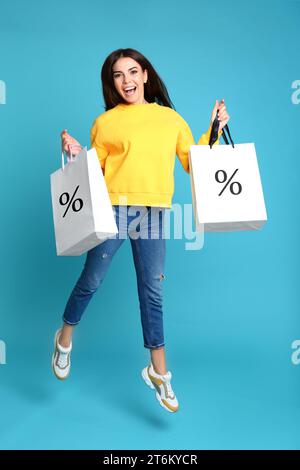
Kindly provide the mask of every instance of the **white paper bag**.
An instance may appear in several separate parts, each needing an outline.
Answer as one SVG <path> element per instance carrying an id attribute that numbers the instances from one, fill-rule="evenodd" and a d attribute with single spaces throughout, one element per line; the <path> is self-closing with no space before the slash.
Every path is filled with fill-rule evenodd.
<path id="1" fill-rule="evenodd" d="M 245 144 L 223 145 L 213 145 L 211 149 L 209 145 L 191 145 L 189 154 L 190 176 L 193 206 L 196 227 L 196 231 L 226 231 L 255 230 L 260 229 L 267 220 L 267 216 L 258 165 L 254 143 L 245 143 Z"/>
<path id="2" fill-rule="evenodd" d="M 64 157 L 62 153 L 62 167 L 50 175 L 52 204 L 57 256 L 80 255 L 104 241 L 118 232 L 113 209 L 95 147 L 89 150 L 85 147 L 77 156 L 69 159 L 68 163 L 64 166 Z"/>

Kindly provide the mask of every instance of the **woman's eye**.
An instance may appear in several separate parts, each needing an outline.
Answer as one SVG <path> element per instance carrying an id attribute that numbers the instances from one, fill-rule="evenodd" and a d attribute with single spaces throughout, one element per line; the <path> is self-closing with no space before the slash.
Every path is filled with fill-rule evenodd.
<path id="1" fill-rule="evenodd" d="M 113 78 L 114 77 L 116 79 L 120 77 L 120 76 L 119 72 L 118 74 L 114 74 Z M 133 73 L 135 73 L 133 74 L 137 73 L 137 70 L 133 70 L 133 71 L 130 72 Z"/>
<path id="2" fill-rule="evenodd" d="M 114 78 L 118 78 L 120 75 L 120 73 L 117 73 L 113 75 Z"/>

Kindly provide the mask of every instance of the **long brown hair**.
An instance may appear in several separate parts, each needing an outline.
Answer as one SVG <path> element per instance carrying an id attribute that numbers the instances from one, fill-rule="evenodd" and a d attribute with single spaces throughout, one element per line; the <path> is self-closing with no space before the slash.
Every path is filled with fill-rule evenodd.
<path id="1" fill-rule="evenodd" d="M 122 49 L 120 48 L 110 53 L 104 62 L 101 71 L 102 88 L 105 105 L 105 110 L 107 111 L 120 103 L 126 103 L 116 90 L 113 78 L 112 67 L 117 60 L 122 57 L 130 57 L 140 64 L 143 71 L 147 68 L 148 77 L 147 81 L 144 85 L 144 98 L 149 102 L 156 102 L 159 104 L 175 109 L 175 108 L 170 98 L 166 87 L 162 80 L 159 76 L 150 62 L 145 56 L 135 49 L 130 48 Z"/>

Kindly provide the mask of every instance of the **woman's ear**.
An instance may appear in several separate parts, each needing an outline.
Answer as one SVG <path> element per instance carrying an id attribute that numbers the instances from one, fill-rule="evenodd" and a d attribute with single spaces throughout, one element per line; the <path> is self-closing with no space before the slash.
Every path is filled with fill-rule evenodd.
<path id="1" fill-rule="evenodd" d="M 148 78 L 148 72 L 146 68 L 144 71 L 144 84 L 147 82 Z"/>

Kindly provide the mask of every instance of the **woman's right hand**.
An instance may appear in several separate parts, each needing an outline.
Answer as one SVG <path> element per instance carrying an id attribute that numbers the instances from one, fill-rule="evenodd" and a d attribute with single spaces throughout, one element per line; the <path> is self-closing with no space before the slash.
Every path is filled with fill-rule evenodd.
<path id="1" fill-rule="evenodd" d="M 70 153 L 75 156 L 76 155 L 82 150 L 82 147 L 80 143 L 68 133 L 66 129 L 65 129 L 61 132 L 62 146 L 62 151 L 64 151 L 68 154 L 70 155 Z"/>
<path id="2" fill-rule="evenodd" d="M 228 115 L 224 99 L 222 99 L 220 103 L 218 102 L 220 101 L 216 100 L 213 110 L 212 109 L 211 120 L 210 125 L 212 125 L 215 118 L 217 114 L 217 111 L 219 111 L 218 117 L 219 123 L 218 131 L 220 135 L 220 133 L 223 128 L 228 122 L 230 118 L 230 116 Z"/>

